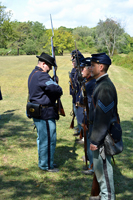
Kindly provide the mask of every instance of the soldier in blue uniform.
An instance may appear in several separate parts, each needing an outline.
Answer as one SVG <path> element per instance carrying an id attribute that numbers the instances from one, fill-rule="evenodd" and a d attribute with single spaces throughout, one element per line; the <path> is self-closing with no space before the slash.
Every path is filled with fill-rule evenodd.
<path id="1" fill-rule="evenodd" d="M 81 66 L 82 72 L 81 72 L 83 79 L 84 77 L 83 87 L 81 87 L 81 89 L 79 97 L 79 102 L 77 110 L 78 121 L 82 128 L 83 130 L 84 122 L 87 127 L 87 121 L 88 117 L 87 114 L 88 114 L 91 101 L 92 97 L 92 93 L 96 82 L 94 78 L 92 77 L 91 76 L 90 68 L 91 64 L 91 59 L 89 58 L 85 58 L 82 62 L 80 66 Z M 87 175 L 89 175 L 93 174 L 94 170 L 93 169 L 93 162 L 92 151 L 90 149 L 90 142 L 88 136 L 88 131 L 90 130 L 87 130 L 86 133 L 87 151 L 87 155 L 89 162 L 90 162 L 88 167 L 87 170 L 84 170 L 83 173 Z M 83 91 L 84 87 L 85 87 L 87 98 L 88 107 L 87 104 L 86 106 L 84 100 L 84 95 Z M 88 112 L 86 109 L 88 108 Z M 84 114 L 85 111 L 85 115 Z M 85 120 L 84 118 L 85 117 Z"/>
<path id="2" fill-rule="evenodd" d="M 91 104 L 90 109 L 90 127 L 89 131 L 90 137 L 90 148 L 93 152 L 93 159 L 94 171 L 96 175 L 96 177 L 100 187 L 100 192 L 99 196 L 95 197 L 91 196 L 90 200 L 100 199 L 98 200 L 115 200 L 115 193 L 113 175 L 113 169 L 111 163 L 111 156 L 107 155 L 105 151 L 104 150 L 103 142 L 108 130 L 110 126 L 113 121 L 117 121 L 117 93 L 114 85 L 108 76 L 107 71 L 109 67 L 111 64 L 111 60 L 108 55 L 104 53 L 101 53 L 97 54 L 92 54 L 91 63 L 91 74 L 96 80 L 96 85 L 94 90 Z"/>
<path id="3" fill-rule="evenodd" d="M 72 95 L 72 99 L 73 111 L 76 117 L 77 120 L 77 116 L 76 101 L 76 97 L 80 89 L 80 86 L 78 78 L 78 72 L 77 59 L 76 50 L 73 50 L 71 54 L 72 63 L 73 67 L 69 75 L 69 76 L 72 81 L 72 86 L 70 83 L 70 95 Z M 78 49 L 77 51 L 80 64 L 84 58 L 84 57 Z M 79 126 L 76 132 L 75 130 L 74 136 L 78 136 L 80 133 Z M 78 121 L 77 124 L 78 126 Z"/>
<path id="4" fill-rule="evenodd" d="M 54 156 L 56 144 L 56 124 L 55 120 L 59 119 L 57 108 L 55 104 L 56 100 L 62 95 L 62 88 L 55 82 L 52 79 L 48 73 L 52 68 L 52 66 L 55 66 L 55 59 L 47 54 L 43 52 L 40 56 L 36 56 L 38 59 L 38 63 L 34 70 L 33 70 L 29 76 L 28 82 L 29 94 L 29 98 L 30 102 L 37 104 L 41 104 L 42 106 L 41 117 L 37 118 L 33 118 L 35 126 L 36 126 L 38 138 L 37 139 L 38 153 L 38 157 L 39 161 L 38 165 L 40 169 L 50 172 L 57 172 L 59 171 L 55 166 L 53 162 L 54 160 Z"/>

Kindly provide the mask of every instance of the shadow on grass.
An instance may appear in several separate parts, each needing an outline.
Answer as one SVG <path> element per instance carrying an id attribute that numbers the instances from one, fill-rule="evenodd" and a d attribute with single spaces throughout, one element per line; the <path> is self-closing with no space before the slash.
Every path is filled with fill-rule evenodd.
<path id="1" fill-rule="evenodd" d="M 4 199 L 34 199 L 34 198 L 39 200 L 42 199 L 74 199 L 79 200 L 88 198 L 88 186 L 89 182 L 87 177 L 80 176 L 80 172 L 74 172 L 76 173 L 71 175 L 75 177 L 75 178 L 70 177 L 69 173 L 65 173 L 61 174 L 62 178 L 58 179 L 51 177 L 51 175 L 48 176 L 48 172 L 39 172 L 43 179 L 39 181 L 28 174 L 30 171 L 30 173 L 35 171 L 36 169 L 35 167 L 31 168 L 27 171 L 28 170 L 22 170 L 21 168 L 5 166 L 0 166 L 1 172 L 0 182 L 1 184 L 0 191 L 1 195 L 4 191 L 8 191 L 7 192 L 6 194 L 1 196 L 1 200 Z M 4 176 L 8 177 L 8 181 L 7 179 L 6 181 Z"/>
<path id="2" fill-rule="evenodd" d="M 122 121 L 121 123 L 123 134 L 123 138 L 124 148 L 122 153 L 118 155 L 114 156 L 116 163 L 117 164 L 113 166 L 114 170 L 114 178 L 116 194 L 118 194 L 118 200 L 126 200 L 133 199 L 132 193 L 133 179 L 133 161 L 132 163 L 133 157 L 133 121 Z"/>
<path id="3" fill-rule="evenodd" d="M 64 165 L 66 162 L 67 161 L 71 159 L 72 161 L 73 159 L 73 163 L 75 162 L 78 155 L 76 152 L 76 143 L 74 143 L 74 145 L 70 147 L 65 145 L 65 146 L 56 147 L 55 156 L 54 160 L 56 160 L 54 161 L 60 164 L 60 165 Z M 71 170 L 72 168 L 74 165 L 74 163 L 72 167 L 71 165 Z"/>
<path id="4" fill-rule="evenodd" d="M 1 200 L 2 198 L 3 200 L 5 195 L 6 198 L 5 199 L 18 199 L 22 197 L 24 199 L 25 199 L 30 196 L 32 197 L 39 196 L 39 192 L 38 187 L 37 189 L 38 184 L 34 178 L 29 177 L 28 172 L 29 171 L 23 170 L 21 168 L 5 166 L 1 166 L 1 174 L 0 180 L 1 184 L 1 188 L 0 189 L 2 194 L 2 192 L 3 191 L 8 191 L 3 197 L 3 195 L 1 196 Z M 47 189 L 43 188 L 44 189 L 40 192 L 46 193 L 47 193 Z M 8 178 L 9 179 L 5 181 L 4 175 Z M 26 174 L 28 177 L 28 179 L 26 178 Z M 26 180 L 22 180 L 22 178 L 24 179 Z M 13 193 L 11 192 L 12 190 L 13 192 Z M 3 176 L 2 173 L 4 174 Z"/>
<path id="5" fill-rule="evenodd" d="M 15 144 L 15 143 L 21 147 L 33 147 L 36 145 L 34 141 L 35 141 L 36 137 L 36 131 L 33 132 L 33 128 L 34 128 L 32 119 L 28 121 L 26 121 L 26 117 L 24 118 L 18 115 L 14 115 L 14 112 L 17 110 L 9 110 L 1 114 L 0 125 L 0 144 L 6 151 L 9 147 L 10 149 L 10 143 Z"/>
<path id="6" fill-rule="evenodd" d="M 126 200 L 133 199 L 132 193 L 133 179 L 133 178 L 127 177 L 129 176 L 124 176 L 121 171 L 118 164 L 118 167 L 116 164 L 114 167 L 113 165 L 114 175 L 115 191 L 117 197 L 116 200 Z"/>
<path id="7" fill-rule="evenodd" d="M 1 199 L 42 199 L 64 199 L 81 200 L 88 199 L 90 193 L 92 181 L 92 176 L 90 177 L 82 175 L 81 170 L 81 164 L 77 159 L 78 154 L 76 153 L 78 148 L 77 144 L 72 142 L 70 146 L 70 140 L 60 138 L 57 142 L 61 144 L 60 146 L 57 146 L 55 154 L 55 161 L 59 166 L 60 170 L 59 175 L 55 175 L 49 174 L 45 172 L 38 171 L 38 167 L 36 164 L 28 169 L 24 169 L 17 167 L 13 167 L 6 164 L 0 167 L 0 182 Z M 127 176 L 123 171 L 129 169 L 132 173 L 133 167 L 133 159 L 132 155 L 133 151 L 133 121 L 122 121 L 121 124 L 123 129 L 124 151 L 120 155 L 116 156 L 117 164 L 114 168 L 114 175 L 116 194 L 118 196 L 117 200 L 124 200 L 133 199 L 132 197 L 133 173 L 130 179 L 130 172 Z M 19 116 L 14 116 L 14 110 L 6 111 L 3 115 L 2 113 L 0 123 L 1 127 L 0 144 L 2 149 L 6 152 L 8 149 L 11 142 L 17 143 L 21 148 L 30 148 L 36 146 L 36 130 L 32 133 L 33 126 L 31 126 L 33 120 L 27 121 Z M 68 146 L 65 144 L 69 144 Z"/>

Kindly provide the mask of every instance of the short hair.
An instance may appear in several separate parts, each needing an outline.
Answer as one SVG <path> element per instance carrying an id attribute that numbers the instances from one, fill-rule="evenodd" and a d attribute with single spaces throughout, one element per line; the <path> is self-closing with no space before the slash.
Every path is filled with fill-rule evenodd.
<path id="1" fill-rule="evenodd" d="M 104 68 L 104 71 L 107 72 L 109 67 L 109 65 L 105 64 L 103 64 Z"/>

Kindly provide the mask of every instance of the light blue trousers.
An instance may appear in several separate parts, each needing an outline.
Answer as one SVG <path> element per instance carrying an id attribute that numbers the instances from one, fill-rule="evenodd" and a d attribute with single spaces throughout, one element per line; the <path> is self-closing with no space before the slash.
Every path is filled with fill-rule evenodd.
<path id="1" fill-rule="evenodd" d="M 37 139 L 38 155 L 38 159 L 39 161 L 38 166 L 43 170 L 53 169 L 54 168 L 53 164 L 54 158 L 55 149 L 56 145 L 56 123 L 54 119 L 47 120 L 37 119 L 33 118 L 35 125 L 37 129 Z"/>
<path id="2" fill-rule="evenodd" d="M 115 191 L 114 186 L 113 173 L 113 169 L 111 163 L 111 156 L 106 155 L 106 159 L 104 162 L 103 160 L 100 154 L 99 155 L 99 150 L 95 150 L 97 151 L 93 151 L 93 161 L 94 171 L 96 175 L 97 179 L 98 183 L 99 181 L 100 190 L 101 200 L 115 200 Z"/>

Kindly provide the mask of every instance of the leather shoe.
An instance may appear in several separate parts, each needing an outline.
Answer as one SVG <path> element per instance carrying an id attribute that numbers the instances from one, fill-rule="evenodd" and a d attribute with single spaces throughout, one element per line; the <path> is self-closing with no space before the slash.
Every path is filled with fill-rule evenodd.
<path id="1" fill-rule="evenodd" d="M 83 174 L 88 175 L 92 175 L 94 173 L 93 164 L 91 164 L 90 168 L 89 168 L 86 170 L 82 171 Z"/>
<path id="2" fill-rule="evenodd" d="M 84 144 L 84 143 L 83 139 L 80 139 L 75 141 L 77 144 Z"/>
<path id="3" fill-rule="evenodd" d="M 99 195 L 97 196 L 91 196 L 90 195 L 89 200 L 100 200 L 101 199 Z"/>
<path id="4" fill-rule="evenodd" d="M 79 131 L 78 133 L 74 133 L 73 136 L 79 136 L 80 135 Z"/>
<path id="5" fill-rule="evenodd" d="M 47 172 L 59 172 L 59 169 L 58 168 L 54 168 L 52 169 L 48 169 Z"/>
<path id="6" fill-rule="evenodd" d="M 87 175 L 91 175 L 95 172 L 92 170 L 85 170 L 81 172 L 84 174 Z"/>

